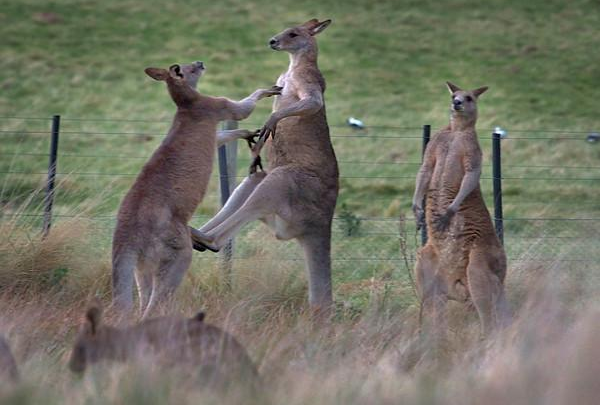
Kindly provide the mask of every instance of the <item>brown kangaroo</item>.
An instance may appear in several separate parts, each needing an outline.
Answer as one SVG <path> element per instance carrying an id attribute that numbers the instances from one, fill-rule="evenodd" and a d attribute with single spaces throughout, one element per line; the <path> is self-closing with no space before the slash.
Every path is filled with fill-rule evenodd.
<path id="1" fill-rule="evenodd" d="M 140 311 L 145 317 L 162 301 L 171 295 L 178 286 L 191 261 L 192 245 L 187 224 L 205 193 L 212 169 L 215 145 L 238 137 L 250 137 L 255 134 L 243 130 L 222 132 L 217 135 L 216 128 L 219 121 L 229 119 L 240 120 L 249 116 L 259 99 L 281 93 L 280 89 L 258 90 L 246 98 L 238 102 L 227 99 L 204 96 L 194 89 L 205 68 L 201 61 L 186 65 L 173 65 L 169 69 L 147 68 L 144 72 L 153 79 L 166 82 L 169 93 L 177 108 L 171 128 L 163 142 L 147 162 L 123 201 L 119 210 L 113 240 L 113 294 L 115 306 L 120 310 L 131 311 L 133 304 L 132 295 L 134 274 L 139 295 Z"/>
<path id="2" fill-rule="evenodd" d="M 338 166 L 330 139 L 324 103 L 325 82 L 317 66 L 317 43 L 314 36 L 323 31 L 332 22 L 313 19 L 301 25 L 287 29 L 271 39 L 269 43 L 272 49 L 290 53 L 289 69 L 278 78 L 277 85 L 283 87 L 282 94 L 274 100 L 273 112 L 263 128 L 255 153 L 259 153 L 261 144 L 270 134 L 274 135 L 269 142 L 269 164 L 266 172 L 252 172 L 236 189 L 227 203 L 216 216 L 198 230 L 192 228 L 192 238 L 197 249 L 219 250 L 244 225 L 253 220 L 260 219 L 269 225 L 279 240 L 296 239 L 304 249 L 306 265 L 309 277 L 309 302 L 314 309 L 327 309 L 332 305 L 330 248 L 331 244 L 331 226 L 338 193 Z"/>
<path id="3" fill-rule="evenodd" d="M 5 338 L 0 335 L 0 386 L 4 383 L 12 382 L 16 382 L 19 378 L 19 374 L 17 366 L 9 345 Z"/>
<path id="4" fill-rule="evenodd" d="M 419 250 L 415 270 L 418 290 L 422 300 L 422 310 L 433 317 L 433 325 L 436 334 L 444 334 L 447 327 L 446 307 L 448 299 L 464 302 L 472 300 L 480 318 L 483 334 L 486 335 L 496 327 L 505 324 L 510 317 L 503 286 L 506 270 L 506 257 L 503 247 L 496 235 L 479 186 L 481 171 L 482 154 L 475 129 L 477 117 L 477 98 L 488 89 L 484 87 L 471 91 L 463 91 L 448 81 L 447 85 L 452 95 L 451 116 L 450 125 L 435 134 L 425 151 L 423 163 L 417 176 L 413 205 L 418 226 L 426 219 L 429 235 L 428 243 Z M 423 212 L 422 201 L 426 197 L 426 213 Z"/>
<path id="5" fill-rule="evenodd" d="M 258 379 L 258 374 L 256 368 L 243 346 L 230 334 L 214 326 L 204 322 L 204 313 L 200 312 L 192 318 L 164 317 L 148 319 L 128 328 L 117 328 L 106 325 L 101 322 L 102 308 L 98 305 L 93 305 L 87 311 L 71 353 L 68 367 L 74 372 L 81 373 L 85 371 L 87 366 L 102 361 L 133 362 L 143 360 L 164 368 L 180 367 L 187 371 L 197 370 L 204 377 L 214 382 L 239 377 Z"/>

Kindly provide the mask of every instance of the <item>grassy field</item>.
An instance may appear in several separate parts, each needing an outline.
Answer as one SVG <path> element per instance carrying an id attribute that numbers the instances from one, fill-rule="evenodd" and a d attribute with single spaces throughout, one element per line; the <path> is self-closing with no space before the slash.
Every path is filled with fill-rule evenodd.
<path id="1" fill-rule="evenodd" d="M 600 218 L 600 143 L 586 143 L 587 133 L 600 130 L 596 93 L 600 83 L 600 54 L 595 50 L 600 40 L 600 7 L 597 1 L 432 1 L 225 1 L 71 1 L 7 0 L 0 10 L 0 227 L 0 330 L 9 336 L 27 375 L 24 383 L 0 398 L 9 402 L 38 402 L 44 396 L 59 404 L 72 392 L 71 403 L 144 402 L 149 391 L 157 402 L 192 402 L 204 393 L 193 391 L 184 401 L 168 381 L 146 389 L 157 375 L 139 376 L 118 383 L 126 368 L 78 381 L 64 374 L 64 357 L 84 302 L 93 294 L 107 299 L 111 233 L 118 204 L 146 159 L 168 129 L 174 109 L 164 87 L 145 76 L 143 68 L 203 59 L 209 69 L 198 87 L 203 93 L 240 99 L 259 87 L 269 87 L 287 66 L 287 55 L 269 50 L 267 40 L 286 27 L 314 17 L 334 19 L 332 24 L 319 38 L 321 69 L 327 81 L 326 108 L 343 179 L 334 228 L 334 291 L 338 309 L 332 331 L 319 332 L 308 327 L 303 314 L 306 296 L 301 256 L 294 243 L 277 243 L 259 226 L 249 226 L 238 240 L 231 291 L 215 257 L 197 254 L 178 300 L 179 312 L 189 314 L 205 307 L 211 320 L 237 333 L 270 379 L 273 403 L 360 402 L 372 397 L 380 402 L 465 403 L 486 397 L 491 404 L 503 389 L 515 395 L 510 400 L 542 398 L 538 391 L 525 392 L 528 385 L 542 389 L 538 378 L 556 383 L 551 393 L 571 399 L 567 382 L 535 361 L 535 356 L 547 357 L 563 339 L 585 339 L 585 315 L 577 325 L 577 310 L 598 308 L 593 292 L 599 284 L 599 221 L 522 220 L 518 218 Z M 519 320 L 538 315 L 540 295 L 527 274 L 562 275 L 547 285 L 550 298 L 574 320 L 533 328 L 522 323 L 487 345 L 478 343 L 472 312 L 456 321 L 449 374 L 429 379 L 427 362 L 409 362 L 418 306 L 407 271 L 411 268 L 416 244 L 410 206 L 421 150 L 421 125 L 430 124 L 434 130 L 448 123 L 447 79 L 466 88 L 491 86 L 480 102 L 479 133 L 485 159 L 481 185 L 491 208 L 491 131 L 496 125 L 508 130 L 508 138 L 502 142 L 506 231 L 506 245 L 510 263 L 508 287 Z M 50 118 L 54 113 L 62 116 L 55 215 L 56 226 L 49 241 L 39 242 L 40 213 L 49 144 Z M 218 209 L 218 181 L 213 181 L 193 223 L 198 226 Z M 270 101 L 263 101 L 242 127 L 258 128 L 269 115 Z M 518 355 L 546 330 L 557 338 L 540 346 L 532 357 Z M 362 119 L 369 128 L 356 132 L 344 123 L 350 115 Z M 245 175 L 249 154 L 240 144 L 238 176 Z M 474 397 L 463 402 L 458 391 L 473 382 Z M 504 385 L 493 385 L 495 373 L 510 373 Z M 578 354 L 564 349 L 559 354 L 577 363 Z M 359 220 L 356 234 L 347 237 L 348 229 Z M 509 366 L 501 362 L 503 357 L 517 359 Z M 478 379 L 481 368 L 490 379 Z M 469 371 L 455 377 L 460 367 Z M 362 370 L 350 377 L 347 370 Z M 319 390 L 321 382 L 332 390 Z"/>

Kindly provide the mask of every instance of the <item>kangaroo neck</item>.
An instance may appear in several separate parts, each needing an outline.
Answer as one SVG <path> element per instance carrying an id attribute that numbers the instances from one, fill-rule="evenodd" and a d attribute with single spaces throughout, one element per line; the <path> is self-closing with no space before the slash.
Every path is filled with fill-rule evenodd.
<path id="1" fill-rule="evenodd" d="M 304 49 L 290 54 L 290 62 L 288 71 L 292 71 L 297 69 L 303 66 L 317 65 L 317 60 L 318 52 L 316 46 L 314 48 Z"/>
<path id="2" fill-rule="evenodd" d="M 457 131 L 474 130 L 477 119 L 477 115 L 467 117 L 460 115 L 456 114 L 452 114 L 450 121 L 450 127 L 451 131 Z"/>

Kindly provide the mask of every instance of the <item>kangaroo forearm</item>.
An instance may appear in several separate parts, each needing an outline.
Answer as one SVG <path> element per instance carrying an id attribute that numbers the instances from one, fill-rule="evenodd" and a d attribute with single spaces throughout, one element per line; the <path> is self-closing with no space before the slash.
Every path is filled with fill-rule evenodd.
<path id="1" fill-rule="evenodd" d="M 413 198 L 413 205 L 420 207 L 425 196 L 426 191 L 429 186 L 430 181 L 433 173 L 429 170 L 421 169 L 417 175 L 415 191 Z"/>
<path id="2" fill-rule="evenodd" d="M 236 120 L 242 120 L 248 117 L 253 111 L 256 105 L 258 97 L 255 97 L 254 94 L 244 99 L 237 102 L 232 102 L 232 107 L 230 112 L 231 116 L 231 119 Z"/>
<path id="3" fill-rule="evenodd" d="M 248 136 L 248 131 L 243 129 L 237 129 L 233 130 L 223 130 L 217 131 L 217 148 L 229 142 L 237 139 L 244 138 Z"/>
<path id="4" fill-rule="evenodd" d="M 280 120 L 287 117 L 294 116 L 309 116 L 315 114 L 322 109 L 323 105 L 322 101 L 318 99 L 314 98 L 305 98 L 307 99 L 302 99 L 295 103 L 289 106 L 276 111 L 274 114 Z"/>
<path id="5" fill-rule="evenodd" d="M 461 182 L 460 189 L 451 205 L 456 211 L 460 205 L 464 200 L 479 184 L 480 177 L 481 171 L 479 170 L 472 171 L 466 172 Z"/>

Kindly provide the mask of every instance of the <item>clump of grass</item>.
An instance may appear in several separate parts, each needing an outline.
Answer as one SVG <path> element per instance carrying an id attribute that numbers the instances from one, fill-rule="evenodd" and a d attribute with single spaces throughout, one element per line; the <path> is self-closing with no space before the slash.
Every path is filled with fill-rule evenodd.
<path id="1" fill-rule="evenodd" d="M 18 214 L 13 219 L 0 222 L 0 293 L 24 294 L 59 293 L 73 301 L 80 300 L 92 292 L 102 296 L 107 295 L 109 268 L 106 260 L 99 259 L 102 255 L 91 241 L 94 231 L 92 222 L 76 217 L 68 221 L 59 222 L 53 226 L 48 236 L 43 238 L 39 228 L 31 224 L 21 224 Z"/>

